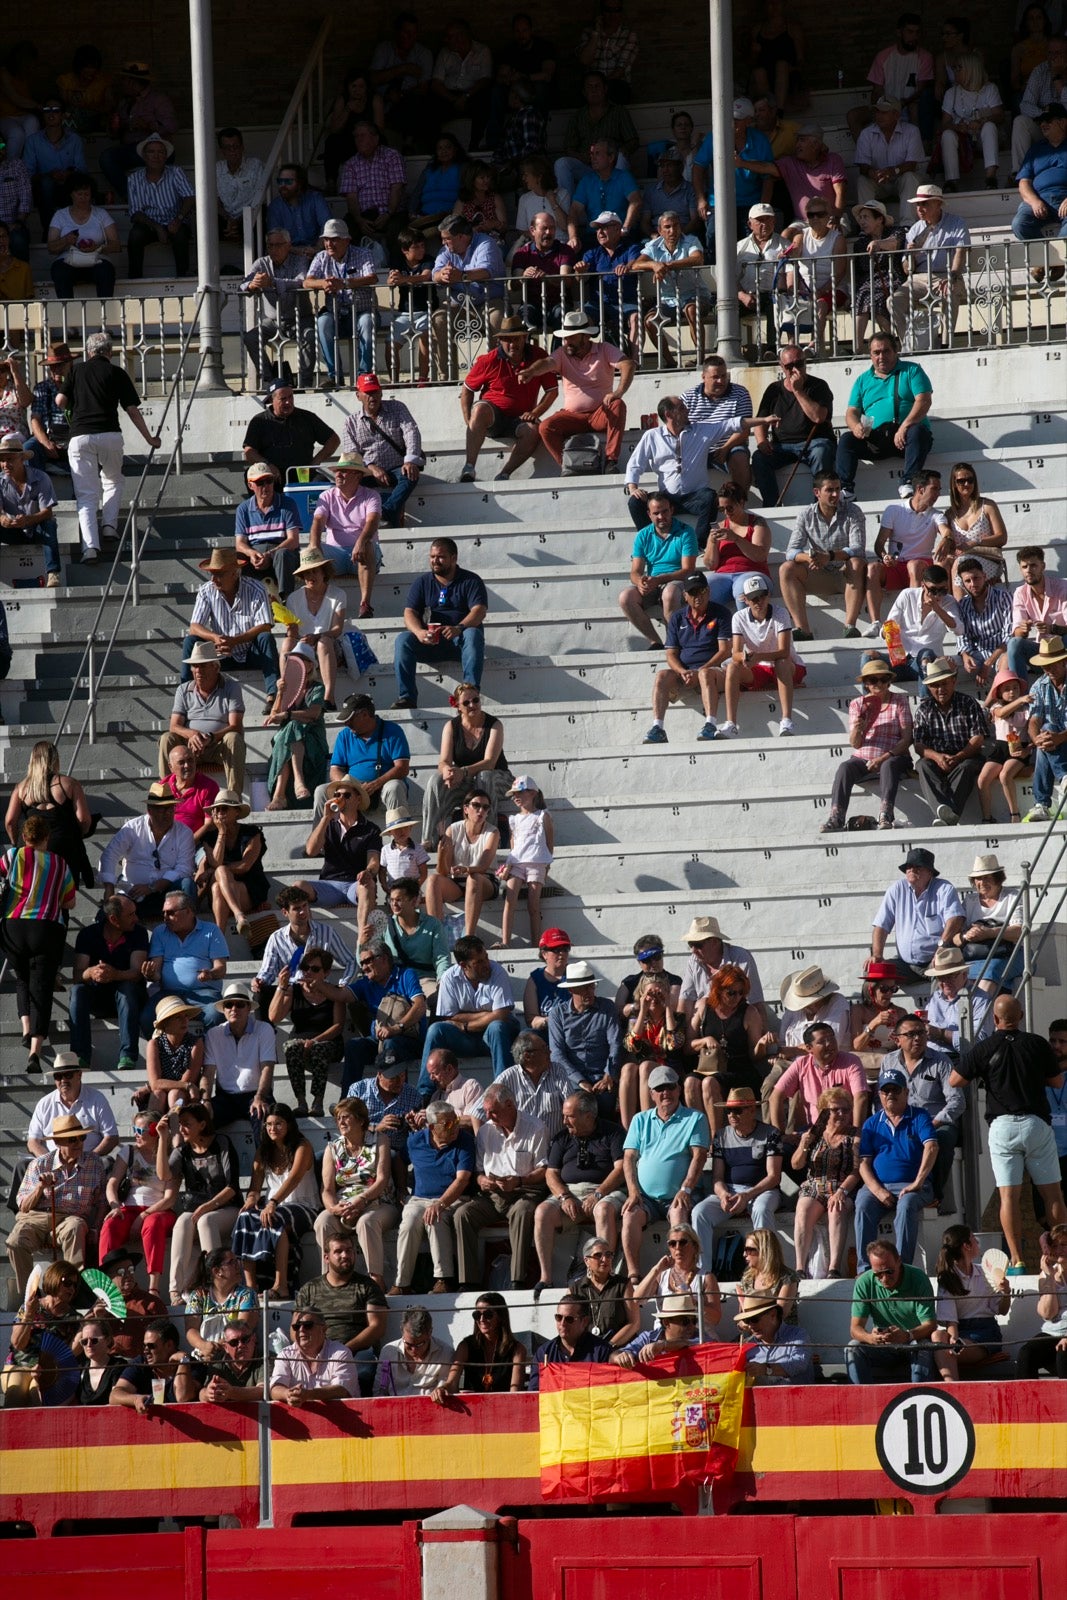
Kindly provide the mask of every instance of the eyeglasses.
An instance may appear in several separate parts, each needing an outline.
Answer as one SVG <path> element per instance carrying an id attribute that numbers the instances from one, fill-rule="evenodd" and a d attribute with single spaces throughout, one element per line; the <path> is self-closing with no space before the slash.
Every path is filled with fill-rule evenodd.
<path id="1" fill-rule="evenodd" d="M 904 1093 L 903 1087 L 898 1085 L 887 1085 L 880 1087 L 879 1091 L 882 1095 L 893 1096 Z"/>
<path id="2" fill-rule="evenodd" d="M 321 973 L 326 969 L 320 964 L 313 965 L 309 964 L 305 964 L 302 970 L 306 973 L 312 972 Z"/>
<path id="3" fill-rule="evenodd" d="M 353 790 L 349 789 L 334 790 L 334 798 L 341 799 L 351 798 L 354 792 Z"/>
<path id="4" fill-rule="evenodd" d="M 169 909 L 164 906 L 162 914 L 164 918 L 172 918 L 178 916 L 180 913 L 181 908 L 173 908 Z"/>
<path id="5" fill-rule="evenodd" d="M 782 372 L 787 372 L 801 369 L 805 364 L 803 360 L 797 360 L 787 363 L 780 363 L 780 368 Z"/>
<path id="6" fill-rule="evenodd" d="M 359 963 L 361 970 L 370 970 L 374 965 L 378 957 L 372 957 L 365 960 L 361 959 Z"/>
<path id="7" fill-rule="evenodd" d="M 222 1010 L 233 1009 L 244 1009 L 249 1006 L 249 1002 L 242 999 L 224 999 L 221 1003 Z"/>
<path id="8" fill-rule="evenodd" d="M 576 1322 L 580 1320 L 578 1316 L 571 1314 L 565 1314 L 555 1313 L 555 1323 L 562 1325 L 567 1325 Z"/>
<path id="9" fill-rule="evenodd" d="M 87 1347 L 93 1345 L 105 1342 L 102 1336 L 97 1336 L 83 1335 L 81 1341 L 82 1345 Z"/>
<path id="10" fill-rule="evenodd" d="M 593 1259 L 612 1260 L 611 1253 L 607 1251 L 589 1251 L 584 1259 Z"/>
<path id="11" fill-rule="evenodd" d="M 725 1111 L 727 1116 L 739 1116 L 749 1109 L 753 1109 L 753 1107 L 746 1105 L 737 1105 L 735 1106 L 726 1106 Z"/>
<path id="12" fill-rule="evenodd" d="M 164 1346 L 162 1341 L 157 1339 L 150 1340 L 146 1337 L 143 1342 L 143 1349 L 147 1352 L 151 1350 L 162 1350 Z"/>
<path id="13" fill-rule="evenodd" d="M 319 1324 L 313 1320 L 303 1320 L 294 1322 L 292 1326 L 293 1331 L 297 1333 L 311 1331 Z"/>
<path id="14" fill-rule="evenodd" d="M 921 1037 L 926 1033 L 926 1028 L 916 1027 L 903 1030 L 898 1030 L 897 1038 L 916 1038 Z"/>
<path id="15" fill-rule="evenodd" d="M 664 1328 L 673 1325 L 683 1327 L 692 1327 L 696 1326 L 697 1320 L 695 1316 L 688 1316 L 684 1317 L 661 1318 L 661 1324 Z"/>
<path id="16" fill-rule="evenodd" d="M 735 985 L 724 988 L 722 992 L 725 996 L 730 996 L 743 995 L 745 992 L 743 986 Z"/>
<path id="17" fill-rule="evenodd" d="M 80 1074 L 78 1070 L 56 1072 L 52 1074 L 53 1082 L 63 1082 L 72 1080 Z"/>
<path id="18" fill-rule="evenodd" d="M 948 591 L 946 586 L 924 586 L 925 592 L 930 596 L 934 596 L 945 595 Z"/>
<path id="19" fill-rule="evenodd" d="M 476 696 L 463 699 L 458 703 L 462 706 L 467 707 L 477 706 L 481 703 L 480 696 Z"/>
<path id="20" fill-rule="evenodd" d="M 806 214 L 808 220 L 815 220 L 828 217 L 829 212 L 821 210 L 812 210 L 809 208 Z"/>

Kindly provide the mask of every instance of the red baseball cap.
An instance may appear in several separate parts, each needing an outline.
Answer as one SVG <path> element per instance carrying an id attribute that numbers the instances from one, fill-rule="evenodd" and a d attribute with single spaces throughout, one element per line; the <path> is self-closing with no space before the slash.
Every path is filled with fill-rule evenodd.
<path id="1" fill-rule="evenodd" d="M 556 927 L 545 930 L 541 937 L 539 947 L 543 949 L 571 949 L 572 943 L 570 937 L 561 928 Z"/>
<path id="2" fill-rule="evenodd" d="M 362 375 L 357 379 L 356 388 L 358 392 L 367 393 L 379 393 L 383 391 L 379 380 L 375 374 L 371 373 Z"/>

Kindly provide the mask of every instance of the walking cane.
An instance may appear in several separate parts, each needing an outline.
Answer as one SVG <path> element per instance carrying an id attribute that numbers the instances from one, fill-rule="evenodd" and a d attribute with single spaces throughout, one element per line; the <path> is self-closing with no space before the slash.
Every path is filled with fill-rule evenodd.
<path id="1" fill-rule="evenodd" d="M 784 499 L 803 460 L 803 453 L 796 460 L 783 488 L 780 493 L 775 503 L 776 507 L 782 505 Z M 819 424 L 813 423 L 804 444 L 805 452 L 810 443 Z"/>

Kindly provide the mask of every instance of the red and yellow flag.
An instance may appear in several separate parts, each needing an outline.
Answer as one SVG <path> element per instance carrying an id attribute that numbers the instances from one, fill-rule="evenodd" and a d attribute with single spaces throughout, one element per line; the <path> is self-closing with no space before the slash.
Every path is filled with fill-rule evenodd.
<path id="1" fill-rule="evenodd" d="M 714 1478 L 727 1479 L 732 1475 L 737 1455 L 745 1391 L 745 1352 L 736 1345 L 709 1344 L 629 1369 L 594 1363 L 548 1364 L 541 1373 L 539 1410 L 541 1487 L 544 1498 L 578 1500 L 643 1497 Z"/>

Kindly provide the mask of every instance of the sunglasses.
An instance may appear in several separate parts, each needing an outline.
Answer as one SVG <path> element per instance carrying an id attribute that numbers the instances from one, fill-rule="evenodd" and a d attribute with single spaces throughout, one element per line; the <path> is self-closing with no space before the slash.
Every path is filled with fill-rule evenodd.
<path id="1" fill-rule="evenodd" d="M 64 1082 L 73 1080 L 80 1073 L 77 1071 L 68 1071 L 56 1072 L 52 1074 L 54 1082 Z"/>
<path id="2" fill-rule="evenodd" d="M 890 1277 L 894 1275 L 895 1271 L 895 1267 L 887 1267 L 880 1269 L 874 1268 L 872 1270 L 875 1276 L 881 1278 Z"/>
<path id="3" fill-rule="evenodd" d="M 555 1322 L 560 1325 L 568 1325 L 576 1322 L 580 1319 L 575 1315 L 561 1314 L 557 1313 L 555 1316 Z"/>
<path id="4" fill-rule="evenodd" d="M 748 1109 L 754 1109 L 754 1106 L 738 1105 L 740 1106 L 729 1106 L 725 1107 L 727 1116 L 740 1116 Z"/>
<path id="5" fill-rule="evenodd" d="M 883 1095 L 890 1095 L 894 1096 L 904 1093 L 903 1086 L 893 1085 L 881 1086 L 879 1092 Z"/>
<path id="6" fill-rule="evenodd" d="M 673 1247 L 680 1248 L 686 1245 L 692 1245 L 693 1241 L 685 1237 L 673 1238 L 668 1239 L 668 1246 Z"/>
<path id="7" fill-rule="evenodd" d="M 480 802 L 471 802 L 467 808 L 473 811 L 484 812 L 488 812 L 489 808 L 488 804 Z"/>
<path id="8" fill-rule="evenodd" d="M 302 970 L 306 973 L 313 972 L 320 973 L 325 970 L 322 965 L 317 964 L 313 965 L 309 964 L 305 964 Z M 362 962 L 360 966 L 364 965 Z"/>
<path id="9" fill-rule="evenodd" d="M 334 798 L 340 799 L 351 798 L 355 791 L 348 789 L 334 790 Z"/>
<path id="10" fill-rule="evenodd" d="M 743 1248 L 743 1253 L 747 1255 L 758 1255 L 759 1252 L 757 1247 L 750 1245 L 745 1245 Z"/>
<path id="11" fill-rule="evenodd" d="M 585 1259 L 593 1259 L 612 1260 L 611 1252 L 606 1251 L 591 1251 L 586 1255 Z"/>
<path id="12" fill-rule="evenodd" d="M 81 1341 L 82 1345 L 87 1347 L 93 1345 L 104 1343 L 105 1341 L 102 1336 L 95 1336 L 83 1335 Z"/>
<path id="13" fill-rule="evenodd" d="M 810 209 L 807 212 L 807 216 L 808 220 L 815 220 L 825 218 L 829 216 L 828 211 L 816 210 L 814 211 Z"/>
<path id="14" fill-rule="evenodd" d="M 976 482 L 976 477 L 969 475 L 964 476 L 956 476 L 953 480 L 954 483 L 961 485 L 974 485 Z"/>
<path id="15" fill-rule="evenodd" d="M 788 363 L 781 363 L 781 371 L 786 372 L 802 369 L 805 364 L 802 360 L 796 360 Z"/>
<path id="16" fill-rule="evenodd" d="M 221 1007 L 223 1010 L 232 1009 L 246 1009 L 249 1005 L 249 1001 L 238 999 L 228 999 L 221 1002 Z"/>
<path id="17" fill-rule="evenodd" d="M 254 1334 L 250 1332 L 245 1333 L 239 1333 L 228 1336 L 223 1342 L 227 1347 L 235 1347 L 248 1342 L 254 1338 Z M 314 1324 L 304 1324 L 304 1326 L 310 1326 Z"/>
<path id="18" fill-rule="evenodd" d="M 476 1322 L 490 1321 L 498 1317 L 499 1313 L 493 1309 L 477 1310 L 473 1313 L 473 1320 Z"/>
<path id="19" fill-rule="evenodd" d="M 462 706 L 469 707 L 479 705 L 481 702 L 480 697 L 476 696 L 476 697 L 465 698 L 458 703 Z"/>
<path id="20" fill-rule="evenodd" d="M 661 1318 L 661 1326 L 666 1327 L 673 1325 L 685 1327 L 695 1327 L 697 1323 L 696 1317 L 685 1316 L 687 1317 Z"/>
<path id="21" fill-rule="evenodd" d="M 311 1331 L 319 1324 L 313 1320 L 302 1320 L 292 1324 L 293 1331 L 298 1333 Z"/>
<path id="22" fill-rule="evenodd" d="M 174 908 L 168 909 L 164 907 L 162 914 L 164 918 L 172 918 L 178 916 L 180 913 L 180 908 Z"/>

